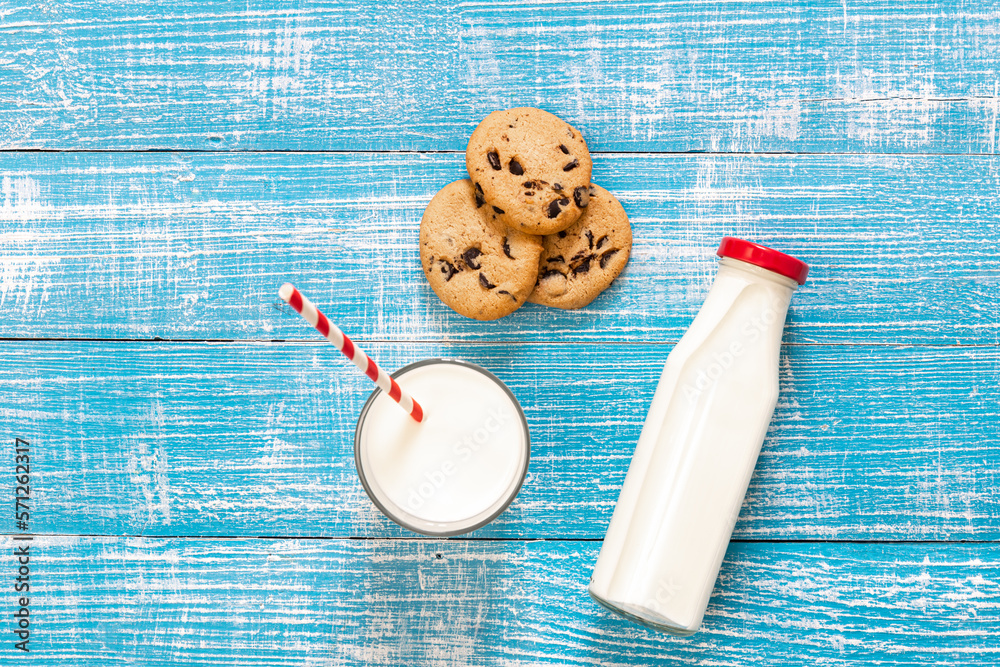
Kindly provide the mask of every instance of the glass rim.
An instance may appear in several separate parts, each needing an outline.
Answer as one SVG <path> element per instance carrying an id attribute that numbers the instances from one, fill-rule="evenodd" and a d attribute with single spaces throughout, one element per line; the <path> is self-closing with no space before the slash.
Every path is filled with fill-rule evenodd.
<path id="1" fill-rule="evenodd" d="M 413 524 L 388 509 L 378 498 L 365 474 L 361 459 L 361 440 L 362 428 L 374 400 L 384 391 L 378 386 L 372 391 L 362 408 L 356 424 L 354 440 L 354 458 L 356 471 L 367 496 L 386 517 L 402 527 L 419 534 L 431 537 L 448 537 L 472 532 L 489 524 L 508 508 L 518 496 L 526 477 L 530 462 L 530 433 L 525 415 L 519 401 L 502 380 L 485 368 L 474 363 L 458 359 L 431 357 L 408 364 L 391 373 L 389 377 L 396 378 L 405 373 L 424 366 L 443 364 L 457 365 L 476 371 L 485 376 L 501 389 L 511 401 L 519 418 L 524 436 L 523 443 L 524 461 L 517 477 L 517 482 L 501 505 L 485 517 L 470 525 L 447 530 L 430 532 Z"/>

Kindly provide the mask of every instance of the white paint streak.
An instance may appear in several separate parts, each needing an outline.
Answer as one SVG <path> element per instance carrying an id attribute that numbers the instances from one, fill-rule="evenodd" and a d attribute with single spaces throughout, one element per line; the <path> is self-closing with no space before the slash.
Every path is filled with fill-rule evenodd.
<path id="1" fill-rule="evenodd" d="M 0 208 L 0 222 L 6 222 L 7 231 L 0 231 L 0 308 L 5 304 L 12 293 L 22 307 L 22 313 L 27 313 L 33 292 L 40 285 L 42 291 L 36 300 L 39 314 L 43 303 L 47 300 L 53 272 L 49 265 L 58 265 L 62 259 L 57 256 L 44 256 L 37 254 L 37 245 L 44 235 L 33 228 L 41 219 L 62 219 L 61 215 L 53 215 L 54 208 L 41 202 L 41 186 L 35 179 L 27 176 L 17 177 L 4 176 L 0 182 L 0 196 L 3 202 Z"/>
<path id="2" fill-rule="evenodd" d="M 126 467 L 130 483 L 140 490 L 145 525 L 171 525 L 171 490 L 167 475 L 169 468 L 165 449 L 160 445 L 151 453 L 144 432 L 124 439 L 130 445 Z M 166 425 L 164 409 L 160 397 L 156 396 L 152 401 L 146 416 L 146 422 L 150 433 L 156 434 L 164 432 Z"/>
<path id="3" fill-rule="evenodd" d="M 774 137 L 792 141 L 799 139 L 799 129 L 801 117 L 801 103 L 797 98 L 789 102 L 774 102 L 766 106 L 759 117 L 750 117 L 747 122 L 753 125 L 748 132 L 748 137 L 756 141 L 762 138 Z"/>
<path id="4" fill-rule="evenodd" d="M 991 122 L 989 130 L 988 145 L 989 147 L 988 152 L 992 154 L 996 152 L 997 138 L 997 125 L 998 111 L 1000 111 L 1000 95 L 998 95 L 998 87 L 1000 87 L 1000 81 L 995 80 L 992 101 L 992 107 Z"/>

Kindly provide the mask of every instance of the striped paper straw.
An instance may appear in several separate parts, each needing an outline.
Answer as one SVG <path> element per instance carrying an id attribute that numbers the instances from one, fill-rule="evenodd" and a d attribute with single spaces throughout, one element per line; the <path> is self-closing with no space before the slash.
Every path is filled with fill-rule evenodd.
<path id="1" fill-rule="evenodd" d="M 410 394 L 400 388 L 396 381 L 381 369 L 375 363 L 365 352 L 360 349 L 310 301 L 288 282 L 279 289 L 279 296 L 300 314 L 308 323 L 314 327 L 328 340 L 395 401 L 417 422 L 421 422 L 423 418 L 423 410 Z"/>

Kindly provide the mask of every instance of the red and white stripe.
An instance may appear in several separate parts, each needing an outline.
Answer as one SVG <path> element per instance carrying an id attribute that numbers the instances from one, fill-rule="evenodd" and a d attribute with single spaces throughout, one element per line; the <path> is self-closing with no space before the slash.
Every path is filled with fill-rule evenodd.
<path id="1" fill-rule="evenodd" d="M 289 283 L 285 283 L 279 290 L 279 296 L 300 314 L 308 323 L 314 327 L 361 370 L 406 411 L 417 423 L 423 420 L 423 410 L 410 394 L 401 389 L 394 379 L 377 366 L 367 354 L 359 348 L 310 301 Z"/>

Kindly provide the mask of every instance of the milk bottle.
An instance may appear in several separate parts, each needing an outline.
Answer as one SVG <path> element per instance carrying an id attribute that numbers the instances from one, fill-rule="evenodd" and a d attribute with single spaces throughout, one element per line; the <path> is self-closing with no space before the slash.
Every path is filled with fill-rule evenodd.
<path id="1" fill-rule="evenodd" d="M 778 361 L 783 326 L 791 294 L 807 278 L 808 266 L 793 257 L 747 241 L 725 237 L 717 251 L 721 258 L 717 276 L 700 312 L 667 359 L 592 576 L 589 592 L 598 603 L 635 621 L 683 636 L 695 632 L 700 626 L 778 397 Z"/>

